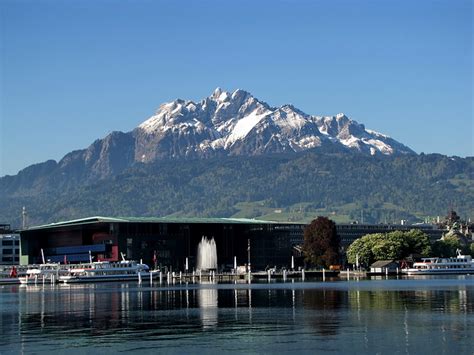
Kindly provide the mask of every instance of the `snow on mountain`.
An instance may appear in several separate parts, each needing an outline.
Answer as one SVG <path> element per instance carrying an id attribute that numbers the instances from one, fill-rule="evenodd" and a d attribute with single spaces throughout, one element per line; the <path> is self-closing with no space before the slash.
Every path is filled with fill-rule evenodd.
<path id="1" fill-rule="evenodd" d="M 140 141 L 136 147 L 136 160 L 151 161 L 159 157 L 204 157 L 218 154 L 235 155 L 247 154 L 252 155 L 273 152 L 293 151 L 297 152 L 328 145 L 337 146 L 343 149 L 355 150 L 372 155 L 410 154 L 414 153 L 411 149 L 385 135 L 368 129 L 341 113 L 334 116 L 315 116 L 306 114 L 291 105 L 274 108 L 254 97 L 246 91 L 239 89 L 231 93 L 217 88 L 211 96 L 197 103 L 178 99 L 169 103 L 162 104 L 154 115 L 138 126 L 134 133 Z"/>

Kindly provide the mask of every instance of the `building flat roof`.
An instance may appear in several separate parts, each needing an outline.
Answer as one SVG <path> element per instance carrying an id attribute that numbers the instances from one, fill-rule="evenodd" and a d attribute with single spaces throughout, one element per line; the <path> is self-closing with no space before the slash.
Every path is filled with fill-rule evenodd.
<path id="1" fill-rule="evenodd" d="M 206 224 L 295 224 L 290 222 L 286 223 L 271 221 L 251 219 L 241 218 L 208 218 L 186 217 L 114 217 L 94 216 L 85 218 L 63 221 L 37 226 L 33 226 L 23 231 L 55 228 L 78 225 L 84 225 L 98 223 L 191 223 L 197 224 L 201 223 Z"/>

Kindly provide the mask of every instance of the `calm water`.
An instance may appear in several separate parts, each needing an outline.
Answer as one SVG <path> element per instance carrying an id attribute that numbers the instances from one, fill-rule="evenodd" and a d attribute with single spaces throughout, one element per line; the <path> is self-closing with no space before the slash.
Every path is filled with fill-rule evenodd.
<path id="1" fill-rule="evenodd" d="M 474 354 L 474 276 L 461 276 L 447 278 L 318 282 L 292 283 L 222 284 L 178 285 L 171 287 L 138 287 L 136 283 L 119 284 L 20 286 L 0 286 L 0 353 L 98 353 L 136 352 L 153 353 L 216 353 L 229 352 L 262 353 L 386 353 L 418 354 L 423 353 Z"/>

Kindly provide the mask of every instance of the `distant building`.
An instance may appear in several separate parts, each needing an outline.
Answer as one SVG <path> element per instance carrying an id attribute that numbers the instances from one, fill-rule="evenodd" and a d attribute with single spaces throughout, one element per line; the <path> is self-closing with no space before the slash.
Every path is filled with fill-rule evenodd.
<path id="1" fill-rule="evenodd" d="M 20 244 L 20 236 L 21 235 L 10 229 L 10 225 L 6 224 L 0 224 L 0 265 L 14 265 L 19 264 Z"/>
<path id="2" fill-rule="evenodd" d="M 269 266 L 289 267 L 292 256 L 295 256 L 295 268 L 303 265 L 301 249 L 305 224 L 275 222 L 250 219 L 220 218 L 135 218 L 92 217 L 32 227 L 21 231 L 21 264 L 36 263 L 41 262 L 41 248 L 49 261 L 75 263 L 89 260 L 89 251 L 96 260 L 119 260 L 121 252 L 129 259 L 142 260 L 151 265 L 156 254 L 157 264 L 177 270 L 182 270 L 187 257 L 190 270 L 196 265 L 196 250 L 202 236 L 213 237 L 216 241 L 219 269 L 232 269 L 235 256 L 239 265 L 248 264 L 248 241 L 250 240 L 250 262 L 253 269 L 264 269 Z M 342 247 L 345 249 L 355 240 L 369 233 L 384 233 L 396 230 L 422 229 L 433 240 L 439 239 L 443 233 L 429 226 L 348 224 L 337 224 L 336 229 L 341 238 Z"/>
<path id="3" fill-rule="evenodd" d="M 357 239 L 367 234 L 382 233 L 387 233 L 395 231 L 408 231 L 413 229 L 417 229 L 427 234 L 432 242 L 441 239 L 443 234 L 443 230 L 438 229 L 436 225 L 426 224 L 421 224 L 409 225 L 405 224 L 401 225 L 393 224 L 337 224 L 336 227 L 338 233 L 341 238 L 341 243 L 343 247 L 347 247 Z"/>

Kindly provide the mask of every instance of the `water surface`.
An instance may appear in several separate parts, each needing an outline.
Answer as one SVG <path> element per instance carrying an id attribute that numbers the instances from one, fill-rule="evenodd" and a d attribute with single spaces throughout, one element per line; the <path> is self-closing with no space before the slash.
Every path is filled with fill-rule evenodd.
<path id="1" fill-rule="evenodd" d="M 138 352 L 149 353 L 211 353 L 234 352 L 257 353 L 350 353 L 393 354 L 446 353 L 473 354 L 474 342 L 471 337 L 474 327 L 474 276 L 469 276 L 432 278 L 318 282 L 293 282 L 238 284 L 178 284 L 170 286 L 139 286 L 135 283 L 110 283 L 83 285 L 0 286 L 0 353 L 96 353 Z"/>

